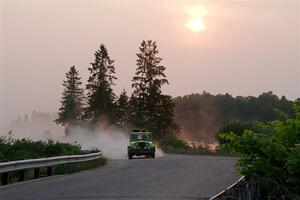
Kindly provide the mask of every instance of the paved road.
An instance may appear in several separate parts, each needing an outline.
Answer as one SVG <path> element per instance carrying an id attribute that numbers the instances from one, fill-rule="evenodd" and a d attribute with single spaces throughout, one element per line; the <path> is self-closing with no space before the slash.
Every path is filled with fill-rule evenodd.
<path id="1" fill-rule="evenodd" d="M 134 200 L 138 199 L 147 200 L 157 199 L 162 200 L 166 200 L 205 199 L 212 196 L 233 183 L 238 179 L 235 164 L 237 159 L 229 157 L 203 156 L 169 155 L 155 159 L 112 160 L 111 160 L 107 166 L 93 170 L 86 171 L 69 175 L 51 177 L 0 188 L 0 200 L 7 200 L 15 199 L 26 200 L 61 200 L 77 199 L 90 200 L 115 199 Z"/>

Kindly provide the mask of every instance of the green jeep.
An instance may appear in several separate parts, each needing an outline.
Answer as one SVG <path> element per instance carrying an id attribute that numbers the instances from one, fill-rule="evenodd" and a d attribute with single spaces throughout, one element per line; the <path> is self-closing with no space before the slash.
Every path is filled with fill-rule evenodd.
<path id="1" fill-rule="evenodd" d="M 130 139 L 128 147 L 128 158 L 131 159 L 135 155 L 137 156 L 144 155 L 148 157 L 155 158 L 155 146 L 152 140 L 152 135 L 151 133 L 144 130 L 140 131 L 141 130 L 133 130 L 130 134 Z"/>

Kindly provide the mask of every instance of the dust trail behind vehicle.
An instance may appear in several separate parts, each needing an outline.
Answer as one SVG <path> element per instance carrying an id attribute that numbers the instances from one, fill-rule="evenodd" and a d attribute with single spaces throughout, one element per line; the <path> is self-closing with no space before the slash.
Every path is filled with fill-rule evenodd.
<path id="1" fill-rule="evenodd" d="M 92 130 L 81 126 L 76 126 L 70 127 L 70 134 L 66 136 L 65 132 L 64 127 L 55 124 L 51 118 L 42 120 L 37 120 L 29 119 L 25 121 L 18 124 L 11 124 L 4 129 L 1 130 L 0 135 L 7 135 L 10 131 L 14 137 L 19 138 L 28 138 L 34 140 L 46 140 L 51 139 L 55 141 L 66 142 L 78 144 L 82 146 L 82 149 L 87 150 L 98 149 L 102 151 L 104 156 L 110 159 L 127 159 L 127 146 L 129 142 L 129 132 L 120 129 L 113 126 L 100 126 Z M 163 154 L 161 150 L 157 148 L 157 156 L 162 156 Z"/>

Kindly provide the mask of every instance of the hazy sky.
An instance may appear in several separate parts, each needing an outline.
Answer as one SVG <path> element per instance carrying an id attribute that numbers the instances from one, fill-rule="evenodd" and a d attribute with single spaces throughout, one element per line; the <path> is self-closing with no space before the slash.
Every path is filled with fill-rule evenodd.
<path id="1" fill-rule="evenodd" d="M 150 39 L 157 41 L 160 52 L 170 84 L 164 88 L 165 92 L 173 96 L 202 92 L 204 90 L 214 94 L 227 92 L 233 95 L 257 95 L 266 91 L 272 91 L 279 96 L 284 95 L 291 100 L 300 97 L 300 1 L 173 1 L 37 1 L 1 1 L 1 50 L 0 115 L 0 126 L 17 117 L 36 110 L 56 112 L 58 108 L 62 90 L 61 84 L 65 77 L 65 73 L 73 64 L 77 67 L 85 84 L 89 74 L 87 69 L 93 60 L 93 53 L 103 42 L 107 47 L 111 57 L 115 60 L 115 65 L 118 78 L 115 89 L 118 95 L 123 88 L 131 92 L 130 83 L 135 70 L 136 55 L 140 41 Z M 195 32 L 185 26 L 190 22 L 195 29 L 199 28 L 201 31 Z"/>

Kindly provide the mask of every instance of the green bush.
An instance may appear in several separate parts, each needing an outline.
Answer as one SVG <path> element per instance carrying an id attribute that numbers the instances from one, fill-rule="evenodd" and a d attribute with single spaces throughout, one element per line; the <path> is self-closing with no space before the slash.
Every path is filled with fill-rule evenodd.
<path id="1" fill-rule="evenodd" d="M 294 105 L 295 114 L 295 118 L 291 119 L 284 119 L 282 114 L 280 120 L 276 120 L 265 124 L 262 128 L 255 131 L 253 130 L 244 130 L 242 134 L 231 131 L 225 134 L 219 135 L 229 142 L 222 146 L 234 154 L 240 156 L 238 163 L 240 167 L 241 174 L 245 175 L 252 180 L 261 183 L 262 187 L 262 195 L 263 199 L 300 199 L 300 151 L 296 144 L 300 144 L 300 105 Z M 265 127 L 270 127 L 271 133 L 267 135 Z"/>
<path id="2" fill-rule="evenodd" d="M 28 159 L 48 157 L 56 156 L 69 155 L 81 154 L 81 149 L 80 145 L 76 145 L 67 143 L 55 142 L 51 140 L 45 141 L 35 141 L 28 139 L 15 139 L 10 135 L 6 136 L 0 136 L 0 162 Z"/>
<path id="3" fill-rule="evenodd" d="M 246 130 L 251 130 L 255 132 L 259 132 L 262 135 L 271 135 L 272 133 L 272 127 L 267 121 L 266 123 L 257 121 L 258 122 L 251 123 L 231 122 L 230 122 L 226 124 L 220 129 L 218 135 L 217 133 L 217 138 L 220 144 L 224 144 L 230 142 L 230 141 L 226 139 L 225 135 L 232 132 L 233 133 L 239 136 L 241 136 L 244 132 Z"/>

